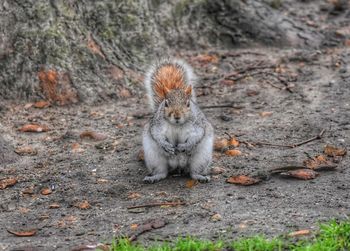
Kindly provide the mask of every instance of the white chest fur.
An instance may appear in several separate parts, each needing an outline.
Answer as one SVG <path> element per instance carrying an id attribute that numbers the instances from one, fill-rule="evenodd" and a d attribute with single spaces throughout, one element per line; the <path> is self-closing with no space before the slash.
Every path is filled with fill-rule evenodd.
<path id="1" fill-rule="evenodd" d="M 190 124 L 188 124 L 177 126 L 167 123 L 164 129 L 164 131 L 166 138 L 168 142 L 174 145 L 179 145 L 177 144 L 185 143 L 186 141 L 189 137 L 194 129 L 192 125 Z"/>

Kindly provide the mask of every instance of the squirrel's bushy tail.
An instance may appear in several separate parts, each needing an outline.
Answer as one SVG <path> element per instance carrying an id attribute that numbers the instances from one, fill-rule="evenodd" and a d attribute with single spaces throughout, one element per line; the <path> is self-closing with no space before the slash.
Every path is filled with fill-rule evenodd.
<path id="1" fill-rule="evenodd" d="M 174 89 L 184 89 L 191 87 L 192 98 L 195 102 L 195 96 L 193 88 L 196 80 L 196 76 L 193 72 L 192 67 L 182 60 L 178 59 L 162 59 L 152 65 L 147 72 L 145 78 L 144 82 L 147 92 L 150 107 L 152 111 L 156 110 L 159 104 L 163 101 L 165 97 L 168 92 Z"/>

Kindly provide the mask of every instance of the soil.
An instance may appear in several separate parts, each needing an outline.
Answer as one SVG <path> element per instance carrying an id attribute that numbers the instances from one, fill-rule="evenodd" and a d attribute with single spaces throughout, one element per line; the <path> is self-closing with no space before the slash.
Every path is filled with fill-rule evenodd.
<path id="1" fill-rule="evenodd" d="M 224 168 L 224 173 L 212 175 L 212 182 L 205 184 L 197 184 L 190 188 L 186 184 L 190 177 L 174 175 L 156 184 L 145 184 L 141 181 L 147 173 L 143 163 L 138 156 L 141 146 L 142 127 L 150 116 L 144 93 L 136 88 L 122 99 L 94 106 L 85 105 L 55 106 L 39 109 L 23 101 L 2 103 L 0 129 L 4 139 L 14 147 L 29 146 L 36 150 L 31 154 L 26 154 L 16 157 L 19 161 L 0 164 L 0 179 L 13 177 L 18 180 L 17 184 L 0 191 L 0 250 L 31 248 L 35 250 L 69 250 L 82 244 L 92 244 L 100 242 L 110 242 L 113 237 L 133 234 L 132 224 L 142 224 L 152 219 L 163 219 L 167 223 L 164 227 L 141 234 L 136 240 L 146 243 L 156 240 L 172 240 L 179 236 L 191 235 L 209 239 L 229 239 L 256 234 L 274 236 L 302 229 L 317 230 L 318 223 L 333 219 L 347 219 L 350 215 L 350 162 L 347 156 L 334 158 L 335 170 L 322 172 L 313 180 L 286 179 L 276 175 L 269 175 L 268 169 L 293 165 L 300 165 L 309 158 L 321 154 L 326 144 L 349 149 L 350 143 L 350 48 L 336 43 L 336 47 L 328 47 L 319 49 L 257 48 L 189 52 L 185 51 L 178 53 L 193 66 L 200 79 L 196 89 L 199 104 L 215 128 L 216 138 L 226 138 L 226 133 L 237 136 L 238 140 L 252 143 L 261 142 L 292 145 L 311 138 L 326 130 L 321 138 L 294 148 L 241 144 L 238 148 L 243 154 L 232 157 L 220 152 L 215 152 L 212 166 Z M 241 174 L 262 178 L 262 183 L 250 186 L 238 186 L 225 182 L 228 177 Z M 21 126 L 30 123 L 46 124 L 50 130 L 42 133 L 29 133 L 17 131 Z M 131 206 L 166 201 L 184 201 L 186 205 L 155 207 L 127 210 Z M 17 237 L 7 231 L 16 231 L 36 229 L 36 235 L 29 237 Z M 97 139 L 81 138 L 80 134 L 87 130 L 99 133 Z M 43 196 L 43 188 L 49 188 L 52 192 Z M 235 81 L 223 78 L 231 73 Z M 202 59 L 204 54 L 209 55 L 208 62 Z M 336 27 L 342 27 L 343 23 L 333 22 Z M 232 107 L 209 107 L 223 105 Z"/>

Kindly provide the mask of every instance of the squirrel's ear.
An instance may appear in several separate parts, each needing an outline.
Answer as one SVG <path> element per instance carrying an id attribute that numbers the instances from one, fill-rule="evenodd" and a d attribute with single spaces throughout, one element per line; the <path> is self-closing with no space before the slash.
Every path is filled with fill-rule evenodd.
<path id="1" fill-rule="evenodd" d="M 189 87 L 186 87 L 185 91 L 186 95 L 190 96 L 192 92 L 192 86 L 187 86 Z"/>

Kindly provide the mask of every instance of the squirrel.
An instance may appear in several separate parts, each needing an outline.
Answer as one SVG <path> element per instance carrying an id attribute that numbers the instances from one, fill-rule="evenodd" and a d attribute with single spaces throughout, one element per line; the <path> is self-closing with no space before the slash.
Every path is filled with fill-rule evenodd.
<path id="1" fill-rule="evenodd" d="M 191 178 L 200 182 L 209 182 L 210 178 L 209 174 L 213 148 L 214 134 L 214 129 L 196 103 L 196 97 L 193 88 L 196 81 L 196 77 L 191 67 L 186 63 L 179 59 L 163 59 L 149 68 L 146 74 L 144 82 L 147 92 L 150 107 L 154 115 L 144 127 L 142 143 L 143 144 L 145 164 L 150 174 L 144 178 L 144 182 L 149 183 L 154 183 L 166 178 L 169 173 L 178 169 L 189 174 Z"/>

